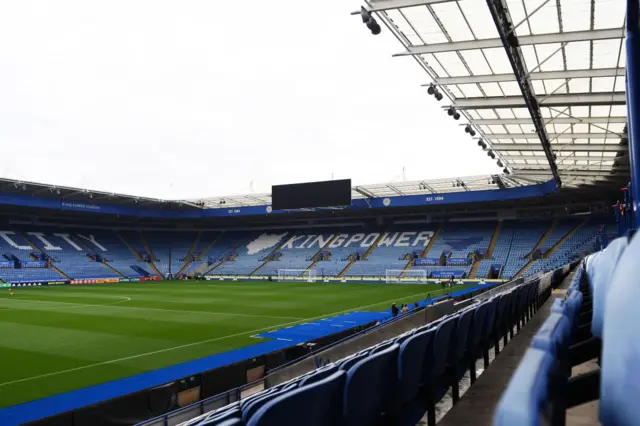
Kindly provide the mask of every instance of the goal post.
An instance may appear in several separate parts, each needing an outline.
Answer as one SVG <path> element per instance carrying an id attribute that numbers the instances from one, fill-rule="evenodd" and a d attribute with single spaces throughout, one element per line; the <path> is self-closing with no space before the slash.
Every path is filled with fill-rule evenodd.
<path id="1" fill-rule="evenodd" d="M 300 281 L 313 282 L 317 279 L 317 274 L 315 270 L 299 269 L 278 269 L 278 282 L 293 281 Z"/>
<path id="2" fill-rule="evenodd" d="M 427 283 L 427 275 L 425 270 L 414 269 L 404 270 L 390 269 L 385 270 L 385 277 L 386 283 Z"/>

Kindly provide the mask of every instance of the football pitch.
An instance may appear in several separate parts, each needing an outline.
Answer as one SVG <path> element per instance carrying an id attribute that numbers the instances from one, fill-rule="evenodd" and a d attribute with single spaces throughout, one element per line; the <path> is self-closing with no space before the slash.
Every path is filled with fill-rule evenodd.
<path id="1" fill-rule="evenodd" d="M 250 337 L 259 333 L 353 311 L 384 311 L 393 303 L 412 303 L 442 293 L 441 287 L 436 285 L 238 282 L 202 281 L 197 282 L 166 281 L 157 283 L 52 286 L 14 289 L 12 296 L 7 288 L 0 291 L 0 408 L 117 379 L 258 343 L 264 340 Z"/>

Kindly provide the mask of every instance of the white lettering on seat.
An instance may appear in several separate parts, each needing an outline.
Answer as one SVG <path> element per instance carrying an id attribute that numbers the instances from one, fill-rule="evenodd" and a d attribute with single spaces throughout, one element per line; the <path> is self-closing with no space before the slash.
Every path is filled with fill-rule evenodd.
<path id="1" fill-rule="evenodd" d="M 376 240 L 381 235 L 378 233 L 369 233 L 364 239 L 361 243 L 360 246 L 363 248 L 367 248 L 371 247 Z"/>
<path id="2" fill-rule="evenodd" d="M 44 245 L 43 249 L 46 251 L 59 251 L 63 248 L 56 246 L 52 244 L 45 238 L 43 233 L 39 232 L 27 232 L 27 235 L 30 235 L 35 237 L 40 240 L 43 244 Z"/>
<path id="3" fill-rule="evenodd" d="M 357 243 L 361 241 L 365 238 L 365 234 L 363 233 L 358 233 L 351 236 L 344 246 L 346 248 L 350 246 L 352 244 Z"/>
<path id="4" fill-rule="evenodd" d="M 83 249 L 74 242 L 71 238 L 69 234 L 55 233 L 53 235 L 61 238 L 78 251 L 83 251 Z"/>
<path id="5" fill-rule="evenodd" d="M 76 234 L 80 237 L 92 243 L 101 250 L 105 252 L 108 251 L 107 249 L 96 241 L 94 235 L 89 235 L 88 237 L 81 234 Z"/>
<path id="6" fill-rule="evenodd" d="M 21 246 L 19 245 L 8 236 L 11 235 L 16 235 L 15 232 L 11 231 L 0 231 L 0 237 L 6 241 L 9 245 L 17 249 L 22 250 L 33 250 L 33 247 L 29 246 Z"/>
<path id="7" fill-rule="evenodd" d="M 294 249 L 293 244 L 297 241 L 301 240 L 301 239 L 305 238 L 305 235 L 302 235 L 298 236 L 294 236 L 289 239 L 282 247 L 282 249 Z"/>
<path id="8" fill-rule="evenodd" d="M 336 238 L 329 246 L 329 248 L 337 248 L 341 246 L 345 241 L 348 236 L 348 234 L 339 234 Z"/>
<path id="9" fill-rule="evenodd" d="M 415 235 L 416 235 L 416 232 L 405 232 L 401 233 L 393 247 L 406 247 L 410 245 L 410 238 Z"/>
<path id="10" fill-rule="evenodd" d="M 417 246 L 421 242 L 422 242 L 422 246 L 426 247 L 433 236 L 433 231 L 423 231 L 418 234 L 412 245 L 413 246 Z"/>
<path id="11" fill-rule="evenodd" d="M 393 245 L 398 235 L 398 233 L 385 233 L 380 241 L 378 245 L 380 247 L 388 247 Z"/>
<path id="12" fill-rule="evenodd" d="M 326 237 L 326 238 L 322 235 L 314 236 L 316 237 L 312 240 L 307 248 L 310 248 L 315 247 L 313 246 L 317 244 L 318 248 L 322 248 L 323 247 L 333 238 L 334 234 L 332 234 Z"/>

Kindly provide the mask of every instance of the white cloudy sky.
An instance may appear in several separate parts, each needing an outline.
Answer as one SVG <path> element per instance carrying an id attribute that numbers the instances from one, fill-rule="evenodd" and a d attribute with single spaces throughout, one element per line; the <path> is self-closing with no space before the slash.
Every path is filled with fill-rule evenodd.
<path id="1" fill-rule="evenodd" d="M 350 177 L 357 184 L 397 181 L 404 166 L 408 180 L 489 173 L 500 171 L 421 86 L 428 78 L 411 58 L 391 58 L 402 46 L 388 31 L 374 38 L 351 11 L 360 8 L 360 0 L 278 1 L 153 0 L 0 0 L 0 176 L 11 178 L 163 198 L 190 198 L 250 192 L 251 181 L 255 192 L 269 192 L 270 185 Z"/>

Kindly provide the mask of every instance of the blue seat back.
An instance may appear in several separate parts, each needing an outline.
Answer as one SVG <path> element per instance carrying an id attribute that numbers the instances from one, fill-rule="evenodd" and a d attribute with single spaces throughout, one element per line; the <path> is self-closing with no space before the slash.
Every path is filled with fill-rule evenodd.
<path id="1" fill-rule="evenodd" d="M 558 313 L 551 313 L 537 332 L 532 341 L 532 347 L 547 351 L 553 355 L 556 359 L 560 358 L 565 362 L 570 342 L 570 338 L 571 328 L 569 320 L 565 315 Z"/>
<path id="2" fill-rule="evenodd" d="M 456 362 L 463 360 L 468 350 L 471 325 L 474 319 L 475 313 L 475 309 L 470 309 L 465 311 L 459 316 L 456 327 L 454 338 L 454 347 L 453 360 Z"/>
<path id="3" fill-rule="evenodd" d="M 367 426 L 376 424 L 382 414 L 392 407 L 394 401 L 392 396 L 397 389 L 397 363 L 399 346 L 395 344 L 360 361 L 347 372 L 343 398 L 343 413 L 345 426 Z"/>
<path id="4" fill-rule="evenodd" d="M 247 426 L 280 426 L 290 424 L 302 424 L 306 426 L 324 426 L 341 424 L 343 391 L 346 375 L 345 371 L 338 371 L 330 376 L 318 382 L 303 386 L 272 399 L 262 406 L 247 422 Z"/>
<path id="5" fill-rule="evenodd" d="M 494 331 L 496 327 L 496 323 L 498 314 L 498 310 L 500 302 L 500 297 L 492 297 L 487 303 L 487 311 L 485 316 L 484 325 L 485 332 L 483 338 L 484 342 L 488 340 L 493 336 Z"/>
<path id="6" fill-rule="evenodd" d="M 486 332 L 485 321 L 490 308 L 491 302 L 487 301 L 477 306 L 475 312 L 474 319 L 472 323 L 470 333 L 469 348 L 475 356 L 480 349 L 480 345 L 484 336 Z"/>
<path id="7" fill-rule="evenodd" d="M 341 361 L 337 363 L 339 369 L 342 370 L 347 371 L 353 366 L 361 360 L 366 358 L 369 356 L 368 352 L 364 352 L 366 353 L 359 354 L 348 358 Z"/>
<path id="8" fill-rule="evenodd" d="M 589 263 L 591 271 L 587 270 L 589 274 L 589 281 L 592 287 L 593 307 L 592 334 L 597 337 L 602 338 L 602 333 L 605 316 L 606 299 L 609 291 L 612 285 L 611 279 L 617 264 L 620 258 L 626 250 L 628 243 L 627 236 L 617 238 L 613 241 L 597 256 Z"/>
<path id="9" fill-rule="evenodd" d="M 603 328 L 600 400 L 600 421 L 604 426 L 615 425 L 633 425 L 638 424 L 640 417 L 640 314 L 639 304 L 640 298 L 640 280 L 638 272 L 638 263 L 640 259 L 640 237 L 637 231 L 620 259 L 609 284 L 611 287 L 607 296 Z"/>
<path id="10" fill-rule="evenodd" d="M 429 348 L 423 369 L 423 378 L 426 380 L 434 380 L 444 375 L 450 352 L 452 335 L 455 328 L 457 317 L 450 317 L 439 324 L 436 328 L 433 344 Z"/>
<path id="11" fill-rule="evenodd" d="M 430 330 L 423 331 L 408 338 L 400 345 L 398 359 L 398 388 L 397 390 L 398 400 L 400 404 L 413 400 L 418 394 L 426 352 L 431 344 L 436 332 L 435 328 Z"/>
<path id="12" fill-rule="evenodd" d="M 241 421 L 242 413 L 238 407 L 234 409 L 228 410 L 221 413 L 216 413 L 212 416 L 208 417 L 203 421 L 197 424 L 197 426 L 211 426 L 218 425 L 224 422 L 231 420 L 236 420 Z"/>
<path id="13" fill-rule="evenodd" d="M 299 382 L 299 386 L 303 386 L 320 381 L 332 375 L 338 370 L 338 366 L 334 364 L 331 364 L 315 371 L 315 372 L 307 376 Z"/>
<path id="14" fill-rule="evenodd" d="M 553 383 L 552 378 L 555 368 L 555 362 L 552 355 L 542 350 L 529 348 L 511 379 L 497 406 L 494 416 L 493 426 L 538 426 L 544 424 L 551 424 L 553 396 L 550 391 Z"/>

